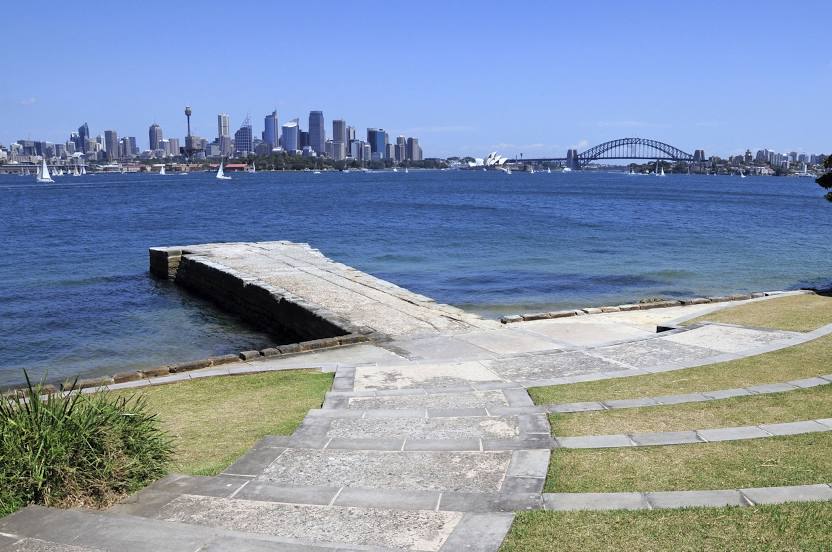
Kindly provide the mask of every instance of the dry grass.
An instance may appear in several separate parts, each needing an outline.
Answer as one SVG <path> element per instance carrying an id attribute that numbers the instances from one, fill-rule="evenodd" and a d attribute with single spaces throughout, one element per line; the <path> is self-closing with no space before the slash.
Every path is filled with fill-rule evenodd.
<path id="1" fill-rule="evenodd" d="M 289 435 L 298 426 L 309 409 L 320 407 L 326 392 L 330 388 L 333 376 L 314 370 L 292 370 L 249 375 L 208 378 L 167 385 L 143 388 L 140 393 L 146 397 L 149 410 L 157 412 L 162 425 L 174 439 L 175 454 L 171 466 L 172 471 L 196 475 L 213 475 L 219 473 L 244 453 L 259 439 L 267 435 Z"/>
<path id="2" fill-rule="evenodd" d="M 832 481 L 832 433 L 817 433 L 753 440 L 685 445 L 608 449 L 556 449 L 552 454 L 545 492 L 635 492 L 737 488 L 812 484 Z"/>
<path id="3" fill-rule="evenodd" d="M 550 415 L 554 435 L 563 436 L 662 431 L 675 431 L 786 422 L 832 417 L 832 384 L 817 387 L 773 394 L 755 395 L 697 403 Z"/>
<path id="4" fill-rule="evenodd" d="M 832 322 L 832 296 L 809 294 L 788 296 L 750 303 L 722 310 L 687 321 L 685 325 L 708 321 L 746 326 L 805 332 L 813 330 Z"/>
<path id="5" fill-rule="evenodd" d="M 832 373 L 832 334 L 806 343 L 772 352 L 727 362 L 663 373 L 571 384 L 535 388 L 528 390 L 536 404 L 549 404 L 635 398 L 708 391 L 787 381 Z"/>
<path id="6" fill-rule="evenodd" d="M 692 508 L 676 510 L 589 512 L 553 512 L 535 511 L 518 513 L 510 532 L 501 548 L 500 552 L 548 552 L 554 550 L 561 552 L 579 551 L 583 552 L 628 550 L 637 551 L 769 551 L 774 550 L 788 552 L 830 550 L 832 519 L 832 503 L 804 503 L 742 508 Z"/>

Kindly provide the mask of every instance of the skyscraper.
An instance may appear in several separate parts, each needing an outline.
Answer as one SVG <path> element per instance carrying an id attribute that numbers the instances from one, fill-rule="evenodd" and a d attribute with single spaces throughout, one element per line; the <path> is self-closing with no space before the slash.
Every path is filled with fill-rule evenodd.
<path id="1" fill-rule="evenodd" d="M 229 115 L 225 113 L 220 113 L 222 114 L 218 114 L 218 137 L 230 137 L 230 120 Z"/>
<path id="2" fill-rule="evenodd" d="M 324 119 L 322 111 L 310 111 L 309 118 L 309 144 L 316 153 L 320 154 L 324 153 L 325 149 L 326 136 L 325 132 Z"/>
<path id="3" fill-rule="evenodd" d="M 420 161 L 423 159 L 422 150 L 418 143 L 418 139 L 412 137 L 407 139 L 406 146 L 406 159 L 413 161 Z"/>
<path id="4" fill-rule="evenodd" d="M 332 121 L 333 134 L 332 137 L 332 142 L 338 142 L 347 143 L 347 126 L 345 121 L 341 119 L 336 119 Z"/>
<path id="5" fill-rule="evenodd" d="M 76 148 L 83 153 L 87 153 L 87 147 L 86 143 L 90 136 L 88 124 L 86 122 L 78 128 L 78 143 L 76 144 Z"/>
<path id="6" fill-rule="evenodd" d="M 273 111 L 272 113 L 265 116 L 263 140 L 272 148 L 276 147 L 278 143 L 278 137 L 277 133 L 279 128 L 278 121 L 278 115 L 276 111 Z"/>
<path id="7" fill-rule="evenodd" d="M 104 145 L 108 161 L 113 161 L 119 158 L 119 142 L 117 132 L 113 130 L 105 130 L 104 137 Z"/>
<path id="8" fill-rule="evenodd" d="M 379 159 L 384 158 L 386 152 L 387 134 L 383 129 L 369 128 L 367 130 L 367 142 L 370 146 L 372 154 L 377 154 Z"/>
<path id="9" fill-rule="evenodd" d="M 163 139 L 163 133 L 161 127 L 155 123 L 150 126 L 149 131 L 149 150 L 154 151 L 160 149 L 159 146 L 160 143 Z"/>
<path id="10" fill-rule="evenodd" d="M 246 155 L 253 152 L 252 127 L 249 119 L 247 116 L 239 130 L 235 132 L 235 153 L 242 155 Z"/>
<path id="11" fill-rule="evenodd" d="M 298 144 L 298 134 L 299 130 L 298 119 L 295 119 L 286 123 L 282 127 L 281 143 L 284 150 L 290 153 L 294 153 L 299 149 Z"/>

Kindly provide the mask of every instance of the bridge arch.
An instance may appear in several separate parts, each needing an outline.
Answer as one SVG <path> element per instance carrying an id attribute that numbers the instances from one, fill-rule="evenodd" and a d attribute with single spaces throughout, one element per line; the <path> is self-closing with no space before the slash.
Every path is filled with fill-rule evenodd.
<path id="1" fill-rule="evenodd" d="M 694 156 L 671 145 L 655 140 L 643 138 L 630 137 L 613 140 L 597 145 L 577 154 L 577 162 L 582 167 L 596 160 L 611 159 L 634 159 L 667 160 L 689 162 L 694 162 Z"/>

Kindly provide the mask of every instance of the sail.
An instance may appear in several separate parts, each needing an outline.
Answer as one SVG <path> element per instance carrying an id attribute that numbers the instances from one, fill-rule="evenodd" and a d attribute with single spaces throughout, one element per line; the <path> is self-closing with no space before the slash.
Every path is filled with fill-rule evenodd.
<path id="1" fill-rule="evenodd" d="M 53 182 L 48 169 L 45 158 L 42 160 L 42 164 L 37 177 L 37 182 Z"/>
<path id="2" fill-rule="evenodd" d="M 165 166 L 163 165 L 160 170 L 159 174 L 163 176 L 166 174 L 165 171 Z"/>
<path id="3" fill-rule="evenodd" d="M 85 167 L 83 164 L 81 167 L 81 173 L 79 174 L 83 175 L 81 176 L 86 175 Z"/>

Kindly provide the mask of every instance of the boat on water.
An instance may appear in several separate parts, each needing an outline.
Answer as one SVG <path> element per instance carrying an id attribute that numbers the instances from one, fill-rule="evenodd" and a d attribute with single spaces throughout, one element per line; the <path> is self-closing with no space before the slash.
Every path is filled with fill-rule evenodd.
<path id="1" fill-rule="evenodd" d="M 74 177 L 80 176 L 79 170 L 77 165 L 74 165 L 72 176 L 76 176 Z"/>
<path id="2" fill-rule="evenodd" d="M 165 170 L 165 166 L 163 164 L 160 169 L 159 174 L 161 176 L 165 176 L 166 174 Z"/>
<path id="3" fill-rule="evenodd" d="M 221 161 L 218 170 L 216 174 L 216 179 L 225 180 L 231 180 L 231 177 L 224 174 L 223 165 L 223 161 Z"/>
<path id="4" fill-rule="evenodd" d="M 562 172 L 566 173 L 567 172 L 572 172 L 572 169 L 568 167 L 564 167 L 562 170 Z"/>
<path id="5" fill-rule="evenodd" d="M 251 167 L 246 169 L 246 172 L 254 174 L 255 172 L 256 174 L 256 164 L 253 162 Z"/>
<path id="6" fill-rule="evenodd" d="M 742 178 L 746 178 L 746 176 L 741 169 L 739 172 L 739 176 Z"/>
<path id="7" fill-rule="evenodd" d="M 404 171 L 406 174 L 409 173 L 409 169 L 406 167 L 405 166 L 405 171 Z"/>
<path id="8" fill-rule="evenodd" d="M 83 165 L 81 166 L 80 175 L 82 176 L 86 175 L 86 173 L 85 166 Z"/>
<path id="9" fill-rule="evenodd" d="M 398 172 L 398 169 L 394 167 L 393 167 L 392 171 L 394 172 Z"/>
<path id="10" fill-rule="evenodd" d="M 528 174 L 535 174 L 535 171 L 533 167 L 530 167 L 528 172 L 530 173 Z"/>
<path id="11" fill-rule="evenodd" d="M 42 159 L 42 164 L 37 173 L 36 177 L 36 181 L 40 183 L 53 183 L 54 181 L 51 177 L 45 159 Z"/>
<path id="12" fill-rule="evenodd" d="M 314 169 L 313 174 L 321 174 L 321 171 L 319 170 L 315 170 Z"/>
<path id="13" fill-rule="evenodd" d="M 551 168 L 547 167 L 547 174 L 551 174 Z"/>

